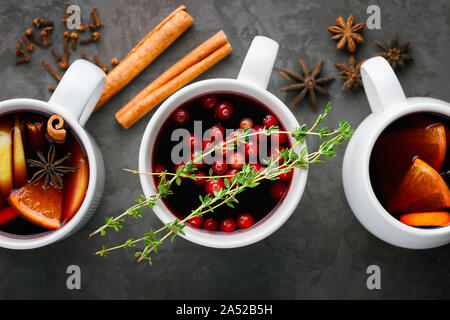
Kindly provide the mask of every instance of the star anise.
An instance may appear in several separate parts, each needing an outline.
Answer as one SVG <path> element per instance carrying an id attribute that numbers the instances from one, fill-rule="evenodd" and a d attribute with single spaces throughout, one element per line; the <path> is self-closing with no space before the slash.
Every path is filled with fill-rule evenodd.
<path id="1" fill-rule="evenodd" d="M 357 64 L 353 55 L 351 55 L 348 60 L 348 64 L 336 64 L 336 67 L 340 69 L 338 73 L 337 78 L 344 79 L 345 81 L 341 89 L 341 94 L 350 89 L 354 91 L 363 85 L 361 77 L 360 69 L 362 64 L 365 60 L 362 61 Z"/>
<path id="2" fill-rule="evenodd" d="M 39 159 L 40 160 L 28 159 L 27 162 L 28 164 L 33 167 L 39 168 L 39 170 L 34 174 L 28 184 L 33 184 L 37 182 L 45 177 L 44 187 L 46 190 L 51 182 L 56 188 L 63 190 L 63 182 L 62 177 L 64 174 L 76 171 L 78 168 L 69 167 L 61 165 L 64 161 L 70 158 L 69 153 L 60 159 L 56 160 L 56 152 L 55 145 L 51 144 L 46 159 L 41 151 L 37 151 L 36 153 Z"/>
<path id="3" fill-rule="evenodd" d="M 396 69 L 399 65 L 403 70 L 405 67 L 406 62 L 414 60 L 411 56 L 406 53 L 410 43 L 410 41 L 406 41 L 404 44 L 398 45 L 397 37 L 394 31 L 390 46 L 380 41 L 374 40 L 374 43 L 384 51 L 375 54 L 375 56 L 381 56 L 385 58 L 390 64 L 393 69 Z"/>
<path id="4" fill-rule="evenodd" d="M 331 38 L 333 40 L 339 40 L 336 46 L 337 49 L 340 50 L 346 46 L 349 52 L 355 52 L 356 48 L 356 43 L 360 44 L 363 42 L 363 38 L 360 33 L 361 33 L 364 27 L 364 23 L 359 23 L 354 26 L 354 17 L 352 13 L 348 18 L 346 23 L 342 16 L 338 16 L 336 20 L 336 26 L 332 26 L 328 27 L 329 31 L 334 34 Z"/>
<path id="5" fill-rule="evenodd" d="M 315 111 L 317 107 L 317 102 L 316 91 L 325 95 L 329 96 L 329 93 L 319 84 L 322 84 L 333 80 L 335 79 L 329 77 L 316 79 L 320 72 L 323 64 L 323 59 L 320 59 L 311 71 L 308 70 L 302 57 L 299 57 L 299 61 L 300 65 L 303 75 L 297 73 L 289 70 L 285 68 L 282 69 L 281 76 L 292 84 L 280 90 L 284 92 L 289 91 L 300 90 L 300 92 L 294 100 L 291 107 L 295 107 L 298 103 L 302 101 L 308 92 L 309 92 L 311 102 Z"/>

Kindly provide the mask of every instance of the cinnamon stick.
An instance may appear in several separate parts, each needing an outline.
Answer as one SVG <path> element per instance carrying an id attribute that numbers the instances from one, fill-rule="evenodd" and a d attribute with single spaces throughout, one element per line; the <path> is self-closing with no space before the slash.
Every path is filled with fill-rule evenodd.
<path id="1" fill-rule="evenodd" d="M 116 67 L 107 75 L 105 88 L 95 108 L 97 110 L 124 87 L 145 68 L 194 23 L 193 19 L 188 13 L 185 6 L 180 6 L 165 19 L 160 24 L 144 37 Z"/>
<path id="2" fill-rule="evenodd" d="M 150 84 L 135 97 L 116 113 L 116 119 L 126 130 L 135 123 L 153 108 L 173 93 L 187 84 L 228 55 L 233 50 L 227 39 L 223 31 L 219 31 L 218 33 L 203 43 L 170 68 Z"/>

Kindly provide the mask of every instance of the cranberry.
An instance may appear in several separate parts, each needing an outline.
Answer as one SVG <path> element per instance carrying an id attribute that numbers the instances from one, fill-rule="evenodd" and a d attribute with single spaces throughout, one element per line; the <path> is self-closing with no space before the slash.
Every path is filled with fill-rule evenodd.
<path id="1" fill-rule="evenodd" d="M 223 138 L 225 134 L 225 130 L 224 129 L 221 125 L 217 124 L 215 125 L 214 125 L 209 129 L 209 133 L 208 135 L 211 141 L 221 141 Z"/>
<path id="2" fill-rule="evenodd" d="M 250 159 L 256 159 L 258 152 L 258 145 L 256 141 L 252 140 L 251 140 L 246 144 L 245 145 L 245 155 Z"/>
<path id="3" fill-rule="evenodd" d="M 209 231 L 217 231 L 218 229 L 218 225 L 217 221 L 213 218 L 208 218 L 210 219 L 206 219 L 203 224 L 203 228 Z"/>
<path id="4" fill-rule="evenodd" d="M 206 177 L 206 174 L 202 171 L 197 171 L 196 170 L 195 175 L 197 178 L 197 179 L 193 181 L 195 185 L 200 186 L 204 185 L 206 183 L 207 179 L 201 177 Z"/>
<path id="5" fill-rule="evenodd" d="M 280 200 L 283 196 L 285 193 L 287 189 L 287 185 L 285 183 L 281 182 L 274 182 L 270 188 L 270 195 L 273 199 L 278 200 Z"/>
<path id="6" fill-rule="evenodd" d="M 207 152 L 213 149 L 214 147 L 214 143 L 210 140 L 205 140 L 203 141 L 202 142 L 202 148 L 204 152 Z"/>
<path id="7" fill-rule="evenodd" d="M 234 113 L 234 109 L 232 105 L 229 102 L 223 101 L 216 106 L 215 110 L 215 114 L 217 117 L 218 118 L 222 120 L 226 120 L 232 117 Z"/>
<path id="8" fill-rule="evenodd" d="M 257 133 L 264 130 L 264 127 L 260 125 L 256 125 L 253 129 Z M 259 138 L 259 137 L 264 133 L 260 133 L 255 136 L 258 140 Z"/>
<path id="9" fill-rule="evenodd" d="M 202 158 L 203 159 L 198 159 L 194 162 L 194 159 L 195 153 L 191 153 L 190 160 L 191 161 L 194 163 L 192 163 L 196 168 L 200 168 L 204 166 L 204 159 Z"/>
<path id="10" fill-rule="evenodd" d="M 165 171 L 165 167 L 163 165 L 159 164 L 158 164 L 154 167 L 153 172 L 154 173 L 161 173 Z"/>
<path id="11" fill-rule="evenodd" d="M 175 169 L 174 167 L 175 172 L 177 172 L 178 168 L 185 165 L 185 163 L 183 162 L 180 163 L 175 165 Z M 182 180 L 186 179 L 186 177 L 181 177 Z M 190 174 L 188 171 L 187 174 Z"/>
<path id="12" fill-rule="evenodd" d="M 216 159 L 211 166 L 212 169 L 215 174 L 220 175 L 224 174 L 228 169 L 228 165 L 221 159 Z"/>
<path id="13" fill-rule="evenodd" d="M 202 98 L 202 106 L 207 109 L 212 109 L 216 107 L 217 103 L 217 97 L 214 95 L 207 95 Z"/>
<path id="14" fill-rule="evenodd" d="M 214 180 L 207 181 L 205 184 L 205 192 L 206 192 L 212 196 L 215 197 L 214 192 L 217 192 L 225 187 L 223 180 L 224 179 L 212 179 Z"/>
<path id="15" fill-rule="evenodd" d="M 244 129 L 249 128 L 253 128 L 253 124 L 254 124 L 252 119 L 250 118 L 243 118 L 240 122 L 240 128 L 244 130 Z"/>
<path id="16" fill-rule="evenodd" d="M 228 158 L 228 162 L 233 169 L 241 169 L 243 166 L 245 162 L 245 156 L 243 153 L 239 152 L 233 152 Z"/>
<path id="17" fill-rule="evenodd" d="M 197 228 L 201 228 L 204 222 L 203 219 L 204 221 L 203 217 L 194 217 L 190 219 L 189 218 L 188 222 L 192 227 Z"/>
<path id="18" fill-rule="evenodd" d="M 250 168 L 251 166 L 255 171 L 259 171 L 264 170 L 265 167 L 260 163 L 256 163 L 254 164 L 250 164 Z"/>
<path id="19" fill-rule="evenodd" d="M 280 151 L 284 151 L 285 149 L 285 148 L 281 146 L 282 147 L 272 147 L 270 151 L 270 157 L 272 160 L 276 160 L 279 156 Z M 282 158 L 280 158 L 277 162 L 278 164 L 282 164 L 284 163 L 284 159 Z"/>
<path id="20" fill-rule="evenodd" d="M 290 171 L 283 173 L 279 174 L 278 177 L 279 177 L 281 181 L 289 181 L 291 178 L 293 174 L 293 172 L 291 169 Z"/>
<path id="21" fill-rule="evenodd" d="M 200 145 L 200 141 L 194 133 L 187 135 L 184 140 L 185 144 L 189 147 L 191 151 L 196 150 L 195 148 L 198 148 Z"/>
<path id="22" fill-rule="evenodd" d="M 222 221 L 220 225 L 220 230 L 224 232 L 230 233 L 236 230 L 236 222 L 233 220 L 235 219 L 227 218 Z"/>
<path id="23" fill-rule="evenodd" d="M 248 213 L 244 213 L 240 215 L 239 215 L 237 219 L 237 224 L 240 229 L 246 229 L 252 226 L 255 222 L 255 221 L 252 215 Z"/>
<path id="24" fill-rule="evenodd" d="M 235 169 L 231 169 L 227 171 L 225 175 L 230 176 L 225 178 L 226 179 L 231 183 L 231 181 L 234 175 L 238 174 L 241 171 L 236 169 Z"/>
<path id="25" fill-rule="evenodd" d="M 281 145 L 287 141 L 287 134 L 283 133 L 272 133 L 270 137 L 273 144 L 274 143 L 280 145 Z"/>
<path id="26" fill-rule="evenodd" d="M 185 124 L 189 121 L 190 117 L 190 115 L 188 111 L 186 109 L 182 108 L 178 108 L 173 114 L 173 116 L 172 118 L 175 123 L 181 125 Z"/>
<path id="27" fill-rule="evenodd" d="M 267 129 L 271 127 L 272 126 L 278 126 L 279 123 L 277 119 L 274 115 L 268 114 L 263 120 L 263 124 Z"/>

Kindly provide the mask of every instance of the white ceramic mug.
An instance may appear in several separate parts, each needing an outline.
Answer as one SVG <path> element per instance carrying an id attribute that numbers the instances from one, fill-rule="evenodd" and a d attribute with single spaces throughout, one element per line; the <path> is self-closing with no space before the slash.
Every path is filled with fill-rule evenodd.
<path id="1" fill-rule="evenodd" d="M 349 143 L 345 154 L 343 166 L 343 181 L 345 193 L 352 210 L 360 222 L 372 233 L 379 238 L 391 244 L 405 248 L 418 249 L 426 249 L 450 243 L 450 226 L 430 229 L 415 228 L 404 224 L 396 219 L 388 212 L 384 208 L 377 199 L 371 184 L 369 172 L 370 157 L 375 143 L 382 132 L 392 123 L 396 120 L 410 114 L 420 112 L 430 112 L 450 117 L 450 104 L 440 100 L 429 98 L 406 98 L 397 77 L 387 61 L 380 57 L 375 57 L 366 61 L 361 67 L 361 74 L 365 90 L 372 112 L 358 127 Z"/>
<path id="2" fill-rule="evenodd" d="M 253 40 L 237 79 L 212 79 L 198 82 L 185 87 L 174 94 L 161 105 L 151 119 L 145 131 L 141 144 L 139 158 L 139 170 L 143 172 L 152 172 L 151 162 L 155 140 L 162 126 L 174 110 L 190 99 L 211 92 L 218 92 L 222 91 L 232 92 L 252 97 L 269 108 L 271 112 L 277 116 L 287 131 L 299 127 L 299 125 L 295 117 L 283 102 L 266 90 L 273 67 L 278 49 L 278 43 L 268 38 L 258 36 Z M 195 243 L 206 246 L 220 248 L 229 248 L 245 246 L 256 242 L 268 236 L 278 229 L 290 216 L 298 204 L 303 194 L 307 178 L 307 170 L 295 169 L 291 184 L 285 197 L 274 211 L 249 229 L 237 231 L 229 234 L 221 233 L 213 233 L 189 227 L 184 228 L 185 238 Z M 163 223 L 169 223 L 177 219 L 167 208 L 161 200 L 152 210 Z M 144 194 L 148 197 L 155 194 L 155 181 L 150 175 L 141 175 L 140 179 Z"/>
<path id="3" fill-rule="evenodd" d="M 102 197 L 104 185 L 104 165 L 102 156 L 95 142 L 83 127 L 90 115 L 103 90 L 105 83 L 105 73 L 95 65 L 84 60 L 76 60 L 68 69 L 48 102 L 31 99 L 13 99 L 0 102 L 0 116 L 18 111 L 43 113 L 49 115 L 58 114 L 62 116 L 73 134 L 78 138 L 88 157 L 89 169 L 89 179 L 88 188 L 83 203 L 71 220 L 59 229 L 50 231 L 35 235 L 25 236 L 13 235 L 8 233 L 0 232 L 0 247 L 15 249 L 30 249 L 48 245 L 64 238 L 73 233 L 84 225 L 94 213 Z"/>

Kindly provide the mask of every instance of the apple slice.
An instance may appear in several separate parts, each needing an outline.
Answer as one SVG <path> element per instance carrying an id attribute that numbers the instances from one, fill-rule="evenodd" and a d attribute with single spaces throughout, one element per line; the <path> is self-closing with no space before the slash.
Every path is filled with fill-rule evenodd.
<path id="1" fill-rule="evenodd" d="M 0 118 L 0 192 L 4 198 L 7 198 L 12 189 L 13 185 L 13 178 L 12 155 L 12 139 L 11 135 L 12 127 L 12 118 L 9 116 L 4 116 Z"/>
<path id="2" fill-rule="evenodd" d="M 405 224 L 412 226 L 422 227 L 429 226 L 446 226 L 450 224 L 450 214 L 446 211 L 441 212 L 431 212 L 413 213 L 405 214 L 400 216 L 400 221 Z"/>
<path id="3" fill-rule="evenodd" d="M 437 171 L 441 170 L 444 162 L 447 148 L 447 143 L 445 126 L 440 123 L 427 124 L 426 119 L 419 120 L 415 119 L 410 126 L 383 133 L 378 140 L 374 147 L 374 160 L 376 179 L 380 188 L 383 197 L 388 202 L 408 170 L 414 157 L 418 157 L 429 164 L 433 168 Z"/>
<path id="4" fill-rule="evenodd" d="M 0 210 L 0 226 L 6 223 L 19 215 L 18 212 L 11 207 L 7 207 Z"/>
<path id="5" fill-rule="evenodd" d="M 63 222 L 67 222 L 73 217 L 80 207 L 85 197 L 87 191 L 89 180 L 89 167 L 87 158 L 78 142 L 72 137 L 71 137 L 67 143 L 67 152 L 71 155 L 67 162 L 67 166 L 78 168 L 75 172 L 66 174 L 64 177 L 64 200 L 62 220 Z"/>
<path id="6" fill-rule="evenodd" d="M 17 188 L 21 187 L 27 183 L 28 179 L 26 161 L 24 148 L 22 135 L 23 127 L 20 122 L 19 116 L 17 113 L 15 116 L 13 131 L 13 156 L 14 166 L 13 164 L 14 172 L 14 186 Z"/>
<path id="7" fill-rule="evenodd" d="M 445 182 L 438 172 L 425 162 L 418 158 L 413 163 L 395 192 L 392 198 L 387 205 L 387 210 L 391 213 L 406 213 L 432 211 L 438 211 L 450 207 L 450 191 Z"/>
<path id="8" fill-rule="evenodd" d="M 47 229 L 58 229 L 60 225 L 62 210 L 63 192 L 57 189 L 50 184 L 47 189 L 44 189 L 42 180 L 33 184 L 27 184 L 21 188 L 11 193 L 9 200 L 12 207 L 18 211 L 20 215 L 35 224 Z"/>

